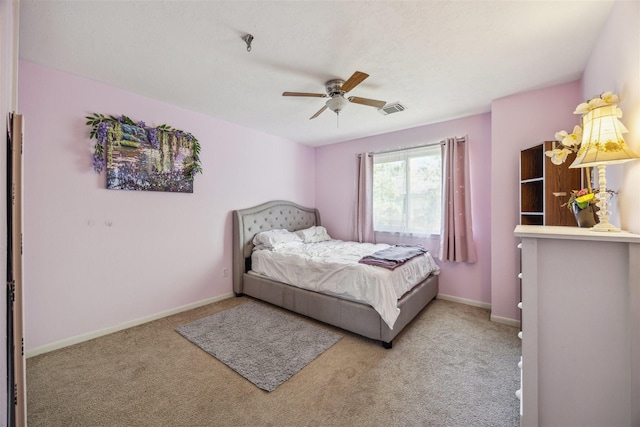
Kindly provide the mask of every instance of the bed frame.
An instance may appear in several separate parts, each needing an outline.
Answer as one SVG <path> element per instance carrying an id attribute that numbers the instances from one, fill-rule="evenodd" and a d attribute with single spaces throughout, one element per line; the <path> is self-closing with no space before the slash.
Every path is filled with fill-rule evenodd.
<path id="1" fill-rule="evenodd" d="M 252 241 L 255 234 L 273 229 L 284 229 L 294 231 L 320 224 L 320 215 L 317 209 L 307 208 L 288 201 L 272 201 L 250 208 L 233 211 L 233 290 L 237 296 L 247 295 L 317 320 L 369 338 L 381 341 L 385 348 L 391 348 L 393 340 L 436 295 L 438 290 L 438 275 L 431 275 L 408 292 L 399 300 L 398 307 L 402 311 L 391 330 L 377 312 L 369 305 L 314 292 L 248 273 L 251 268 Z"/>

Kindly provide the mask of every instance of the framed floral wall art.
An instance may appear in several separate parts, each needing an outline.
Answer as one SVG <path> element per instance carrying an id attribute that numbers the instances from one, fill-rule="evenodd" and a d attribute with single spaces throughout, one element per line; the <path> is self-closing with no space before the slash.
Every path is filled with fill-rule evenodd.
<path id="1" fill-rule="evenodd" d="M 91 126 L 90 139 L 96 138 L 93 156 L 93 168 L 98 174 L 106 169 L 106 188 L 112 189 L 177 192 L 192 193 L 195 174 L 202 172 L 199 156 L 200 144 L 192 134 L 164 125 L 149 128 L 143 121 L 135 122 L 127 116 L 107 116 L 95 113 L 91 116 L 87 116 L 87 125 Z"/>

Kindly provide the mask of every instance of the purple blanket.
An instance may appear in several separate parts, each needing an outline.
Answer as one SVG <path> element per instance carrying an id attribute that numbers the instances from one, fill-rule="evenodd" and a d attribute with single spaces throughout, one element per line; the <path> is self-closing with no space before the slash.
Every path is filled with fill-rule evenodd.
<path id="1" fill-rule="evenodd" d="M 381 267 L 393 270 L 402 265 L 411 259 L 427 252 L 427 250 L 420 246 L 400 245 L 395 245 L 386 249 L 378 251 L 359 260 L 359 263 Z"/>

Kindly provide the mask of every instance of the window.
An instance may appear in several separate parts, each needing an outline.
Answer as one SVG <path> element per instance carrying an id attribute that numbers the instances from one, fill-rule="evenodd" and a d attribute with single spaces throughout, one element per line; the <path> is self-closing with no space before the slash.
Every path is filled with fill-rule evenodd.
<path id="1" fill-rule="evenodd" d="M 373 183 L 373 219 L 375 231 L 396 232 L 418 235 L 440 234 L 441 220 L 442 167 L 440 144 L 430 146 L 378 154 L 374 154 Z"/>

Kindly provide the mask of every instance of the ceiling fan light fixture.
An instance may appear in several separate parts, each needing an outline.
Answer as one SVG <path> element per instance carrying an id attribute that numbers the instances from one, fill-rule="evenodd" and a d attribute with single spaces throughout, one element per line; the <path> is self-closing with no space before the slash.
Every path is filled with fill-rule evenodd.
<path id="1" fill-rule="evenodd" d="M 327 107 L 336 113 L 336 114 L 340 112 L 348 102 L 343 96 L 339 95 L 335 95 L 330 99 L 326 102 Z"/>
<path id="2" fill-rule="evenodd" d="M 339 118 L 339 114 L 347 103 L 355 103 L 380 109 L 386 106 L 386 102 L 384 101 L 354 96 L 350 96 L 347 100 L 344 95 L 353 89 L 365 80 L 370 75 L 356 70 L 350 78 L 345 81 L 341 79 L 336 79 L 330 80 L 325 83 L 325 88 L 326 94 L 302 92 L 283 92 L 282 96 L 311 97 L 317 97 L 330 98 L 321 109 L 316 112 L 309 120 L 316 119 L 324 110 L 329 109 L 336 113 L 336 117 Z"/>

